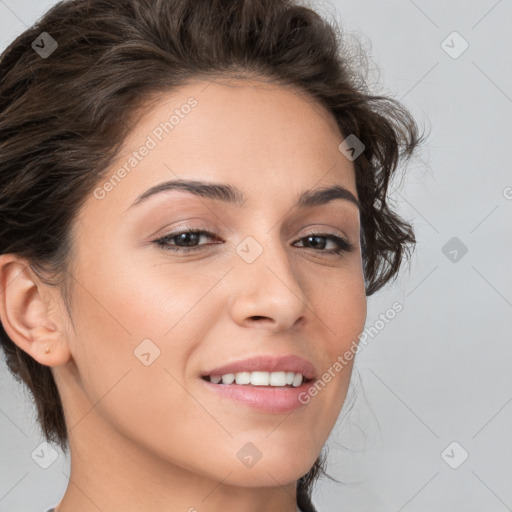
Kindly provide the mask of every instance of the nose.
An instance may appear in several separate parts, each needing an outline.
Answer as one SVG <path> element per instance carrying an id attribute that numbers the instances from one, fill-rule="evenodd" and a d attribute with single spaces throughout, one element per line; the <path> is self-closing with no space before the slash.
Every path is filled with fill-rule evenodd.
<path id="1" fill-rule="evenodd" d="M 243 327 L 260 326 L 270 328 L 276 333 L 290 328 L 304 320 L 310 307 L 300 281 L 300 275 L 297 268 L 292 268 L 289 256 L 278 237 L 273 238 L 266 236 L 268 243 L 259 245 L 264 249 L 255 260 L 250 263 L 241 256 L 242 252 L 236 254 L 236 267 L 231 277 L 236 284 L 230 308 L 231 315 L 234 321 Z M 253 240 L 251 250 L 255 250 Z"/>

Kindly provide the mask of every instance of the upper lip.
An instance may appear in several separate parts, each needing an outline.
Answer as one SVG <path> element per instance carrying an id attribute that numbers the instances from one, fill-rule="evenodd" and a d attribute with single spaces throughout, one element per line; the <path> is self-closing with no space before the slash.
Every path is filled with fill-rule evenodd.
<path id="1" fill-rule="evenodd" d="M 254 357 L 237 361 L 218 367 L 214 368 L 203 373 L 202 376 L 223 375 L 233 373 L 258 371 L 275 372 L 279 371 L 299 373 L 309 380 L 315 378 L 315 367 L 311 362 L 296 355 L 275 356 L 269 355 L 261 355 Z"/>

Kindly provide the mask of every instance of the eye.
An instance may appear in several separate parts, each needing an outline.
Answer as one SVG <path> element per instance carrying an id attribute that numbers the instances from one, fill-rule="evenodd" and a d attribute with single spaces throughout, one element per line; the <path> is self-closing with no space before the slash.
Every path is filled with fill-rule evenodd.
<path id="1" fill-rule="evenodd" d="M 300 239 L 300 241 L 307 240 L 307 243 L 313 245 L 313 249 L 319 250 L 327 254 L 340 254 L 344 252 L 350 252 L 354 250 L 355 246 L 346 239 L 334 234 L 310 234 Z M 336 247 L 335 249 L 328 251 L 324 251 L 327 242 L 321 240 L 330 241 L 334 243 Z"/>
<path id="2" fill-rule="evenodd" d="M 168 234 L 154 241 L 157 245 L 161 246 L 164 250 L 169 250 L 177 252 L 189 252 L 200 249 L 205 244 L 199 245 L 194 245 L 200 240 L 202 235 L 204 235 L 209 238 L 217 238 L 214 234 L 205 230 L 195 229 L 189 229 L 191 230 L 180 231 Z M 169 242 L 178 242 L 173 245 Z M 180 245 L 182 242 L 184 245 Z"/>
<path id="3" fill-rule="evenodd" d="M 202 236 L 212 239 L 219 240 L 214 243 L 222 243 L 215 234 L 205 230 L 197 229 L 190 229 L 167 234 L 153 242 L 163 249 L 177 252 L 186 253 L 199 250 L 204 246 L 210 244 L 198 244 Z M 344 252 L 352 252 L 356 247 L 346 239 L 334 234 L 321 234 L 313 233 L 299 239 L 299 242 L 306 241 L 307 244 L 311 244 L 313 249 L 326 254 L 340 254 Z M 334 243 L 335 248 L 329 251 L 325 251 L 326 242 L 322 240 L 326 240 Z"/>

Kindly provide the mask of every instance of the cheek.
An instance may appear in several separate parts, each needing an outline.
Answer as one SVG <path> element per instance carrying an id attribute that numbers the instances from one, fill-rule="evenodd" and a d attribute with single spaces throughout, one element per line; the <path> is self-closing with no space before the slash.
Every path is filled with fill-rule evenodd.
<path id="1" fill-rule="evenodd" d="M 118 312 L 118 317 L 129 330 L 139 336 L 146 337 L 150 332 L 159 337 L 168 340 L 176 330 L 180 329 L 183 321 L 188 319 L 189 315 L 195 315 L 197 310 L 208 306 L 211 300 L 208 294 L 226 269 L 213 266 L 207 270 L 202 271 L 199 265 L 195 267 L 194 263 L 182 264 L 171 263 L 159 258 L 157 263 L 149 263 L 142 258 L 137 258 L 116 269 L 109 301 Z"/>
<path id="2" fill-rule="evenodd" d="M 321 326 L 323 334 L 315 336 L 319 343 L 323 340 L 323 373 L 319 375 L 314 388 L 310 388 L 312 402 L 321 395 L 322 409 L 326 424 L 333 426 L 344 403 L 350 382 L 354 360 L 360 336 L 364 329 L 367 312 L 367 301 L 362 272 L 356 267 L 348 271 L 344 272 L 324 286 L 317 286 L 315 294 L 317 298 L 314 309 L 320 318 L 316 325 Z"/>
<path id="3" fill-rule="evenodd" d="M 328 345 L 328 350 L 344 351 L 362 332 L 366 321 L 367 309 L 367 301 L 363 274 L 361 266 L 354 264 L 347 267 L 314 285 L 314 293 L 317 299 L 315 303 L 318 313 L 322 320 L 330 341 Z"/>
<path id="4" fill-rule="evenodd" d="M 116 292 L 105 282 L 94 298 L 89 293 L 77 293 L 74 307 L 76 328 L 73 340 L 73 355 L 80 377 L 80 386 L 90 405 L 84 405 L 83 410 L 88 411 L 94 403 L 94 414 L 88 414 L 79 424 L 84 431 L 97 422 L 102 422 L 106 436 L 110 435 L 112 427 L 140 444 L 157 451 L 179 453 L 182 445 L 171 441 L 197 435 L 194 425 L 205 425 L 204 411 L 182 388 L 187 357 L 194 344 L 187 342 L 187 337 L 193 336 L 194 322 L 186 317 L 178 323 L 184 313 L 177 311 L 175 316 L 154 311 L 160 299 L 139 294 L 136 287 L 129 295 L 123 294 L 121 282 L 117 280 Z M 182 455 L 184 460 L 189 450 L 185 444 Z M 176 326 L 167 336 L 163 335 L 177 322 Z M 84 415 L 83 411 L 76 416 L 78 420 Z M 109 304 L 108 312 L 102 304 Z M 220 437 L 220 432 L 213 432 L 216 436 Z"/>
<path id="5" fill-rule="evenodd" d="M 72 350 L 83 384 L 84 390 L 92 404 L 101 400 L 98 410 L 130 425 L 151 413 L 154 417 L 160 403 L 168 411 L 184 406 L 177 382 L 171 376 L 183 383 L 185 376 L 188 358 L 206 336 L 217 317 L 214 313 L 220 301 L 207 295 L 218 280 L 218 272 L 208 276 L 200 272 L 184 272 L 178 265 L 172 266 L 164 263 L 152 264 L 136 259 L 123 261 L 121 253 L 117 258 L 89 258 L 87 269 L 84 265 L 76 275 L 77 281 L 87 283 L 86 287 L 77 286 L 73 307 L 75 330 Z M 124 406 L 132 402 L 133 418 Z M 115 385 L 107 400 L 101 399 Z M 138 401 L 143 390 L 147 398 Z"/>
<path id="6" fill-rule="evenodd" d="M 218 278 L 218 273 L 210 272 L 210 278 L 200 272 L 187 269 L 180 265 L 168 263 L 165 259 L 150 258 L 147 251 L 141 250 L 137 257 L 124 257 L 122 252 L 111 257 L 89 257 L 87 268 L 81 268 L 79 279 L 87 284 L 87 292 L 83 296 L 79 314 L 82 319 L 96 331 L 101 329 L 109 343 L 124 340 L 134 347 L 144 339 L 153 337 L 160 340 L 168 340 L 174 331 L 180 327 L 181 320 L 191 313 L 201 298 L 215 283 Z"/>

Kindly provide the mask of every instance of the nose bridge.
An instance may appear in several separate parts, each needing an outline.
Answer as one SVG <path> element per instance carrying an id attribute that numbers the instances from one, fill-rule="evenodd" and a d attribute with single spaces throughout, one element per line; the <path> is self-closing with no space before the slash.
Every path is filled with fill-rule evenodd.
<path id="1" fill-rule="evenodd" d="M 233 307 L 233 313 L 237 320 L 241 322 L 250 317 L 267 317 L 272 319 L 283 328 L 287 324 L 292 325 L 304 312 L 307 307 L 307 299 L 297 274 L 297 269 L 293 268 L 287 247 L 283 246 L 278 229 L 262 228 L 258 232 L 243 239 L 236 248 L 237 257 L 236 270 L 238 285 Z"/>

